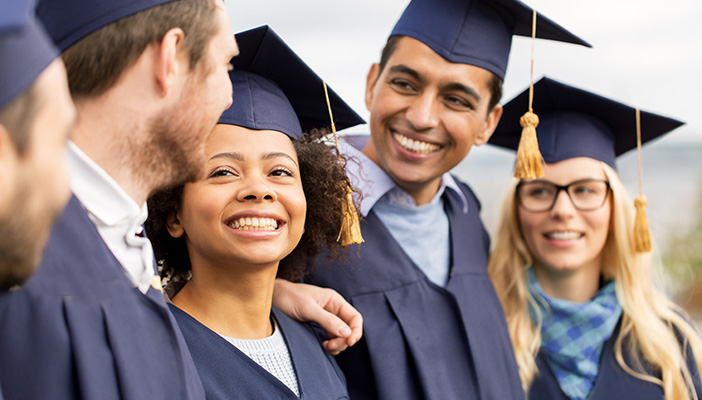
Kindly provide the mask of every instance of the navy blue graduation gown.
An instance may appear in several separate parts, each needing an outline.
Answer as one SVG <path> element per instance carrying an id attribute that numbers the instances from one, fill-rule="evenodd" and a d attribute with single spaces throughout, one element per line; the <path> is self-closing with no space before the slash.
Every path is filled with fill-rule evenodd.
<path id="1" fill-rule="evenodd" d="M 182 331 L 202 380 L 207 400 L 256 399 L 299 399 L 287 386 L 226 340 L 177 307 L 169 305 Z M 287 344 L 298 381 L 301 398 L 305 400 L 326 400 L 349 399 L 344 376 L 332 357 L 325 352 L 316 334 L 309 325 L 298 323 L 277 310 L 272 309 Z"/>
<path id="2" fill-rule="evenodd" d="M 108 248 L 76 198 L 73 196 L 53 230 L 39 270 L 22 289 L 0 294 L 0 384 L 6 399 L 98 399 L 102 400 L 121 399 L 204 399 L 204 391 L 184 340 L 160 292 L 152 288 L 144 295 L 128 280 L 123 268 Z"/>
<path id="3" fill-rule="evenodd" d="M 523 393 L 503 311 L 487 272 L 489 238 L 479 217 L 479 203 L 467 185 L 458 183 L 469 202 L 469 213 L 464 215 L 461 199 L 451 189 L 444 194 L 445 208 L 450 224 L 451 264 L 450 279 L 445 289 L 433 284 L 411 260 L 372 211 L 361 224 L 365 244 L 351 247 L 347 263 L 319 264 L 305 281 L 336 289 L 360 311 L 364 319 L 364 336 L 360 342 L 336 358 L 346 377 L 352 399 L 524 399 Z"/>
<path id="4" fill-rule="evenodd" d="M 664 396 L 662 388 L 658 385 L 638 379 L 624 371 L 616 360 L 614 353 L 614 345 L 618 332 L 618 327 L 611 338 L 605 342 L 600 360 L 599 371 L 588 400 L 607 400 L 611 399 L 624 400 L 662 400 Z M 528 400 L 569 400 L 559 385 L 558 381 L 548 363 L 544 353 L 540 351 L 536 360 L 539 373 L 535 378 L 529 390 Z M 689 350 L 690 357 L 688 361 L 688 367 L 692 373 L 698 398 L 702 398 L 702 384 L 698 370 Z M 623 346 L 625 360 L 629 360 L 626 351 L 626 345 Z"/>

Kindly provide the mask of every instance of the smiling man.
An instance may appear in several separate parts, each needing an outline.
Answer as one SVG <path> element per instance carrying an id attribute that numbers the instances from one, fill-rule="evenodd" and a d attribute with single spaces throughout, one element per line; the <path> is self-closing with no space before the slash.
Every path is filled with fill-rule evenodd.
<path id="1" fill-rule="evenodd" d="M 532 10 L 517 0 L 415 0 L 410 3 L 393 30 L 379 61 L 368 72 L 365 100 L 370 113 L 370 139 L 351 137 L 343 151 L 360 159 L 359 165 L 349 162 L 350 178 L 361 194 L 362 233 L 366 242 L 360 247 L 352 265 L 339 265 L 334 268 L 318 267 L 308 281 L 338 290 L 363 314 L 365 338 L 337 358 L 347 378 L 352 399 L 518 399 L 524 397 L 502 309 L 486 271 L 489 239 L 479 217 L 480 205 L 469 187 L 448 173 L 467 155 L 471 147 L 488 141 L 502 114 L 499 102 L 513 34 L 531 36 Z M 588 45 L 545 17 L 538 16 L 537 37 Z"/>

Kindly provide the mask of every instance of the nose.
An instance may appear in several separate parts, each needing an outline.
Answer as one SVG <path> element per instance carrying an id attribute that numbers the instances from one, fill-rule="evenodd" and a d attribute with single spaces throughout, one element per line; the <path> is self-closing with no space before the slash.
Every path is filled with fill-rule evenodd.
<path id="1" fill-rule="evenodd" d="M 229 109 L 233 103 L 233 90 L 231 82 L 229 77 L 227 75 L 227 82 L 225 85 L 226 88 L 228 88 L 226 97 L 227 101 L 226 105 L 225 110 Z"/>
<path id="2" fill-rule="evenodd" d="M 558 193 L 554 204 L 550 212 L 552 217 L 558 219 L 566 219 L 571 218 L 575 215 L 576 210 L 568 194 L 564 189 Z"/>
<path id="3" fill-rule="evenodd" d="M 241 185 L 237 194 L 237 200 L 242 201 L 251 201 L 256 202 L 271 201 L 275 201 L 277 197 L 275 193 L 263 178 L 250 177 L 244 179 L 241 183 Z"/>
<path id="4" fill-rule="evenodd" d="M 426 91 L 415 98 L 409 107 L 406 113 L 407 120 L 412 124 L 415 129 L 420 131 L 433 128 L 437 126 L 439 122 L 439 104 L 436 95 L 430 91 Z"/>

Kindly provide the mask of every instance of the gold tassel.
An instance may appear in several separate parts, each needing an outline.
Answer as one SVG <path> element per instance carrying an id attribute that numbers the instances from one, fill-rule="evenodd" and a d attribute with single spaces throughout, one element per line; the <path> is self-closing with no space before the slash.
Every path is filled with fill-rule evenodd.
<path id="1" fill-rule="evenodd" d="M 342 224 L 337 241 L 343 246 L 347 246 L 353 244 L 359 244 L 364 242 L 361 232 L 359 217 L 353 201 L 352 195 L 353 191 L 347 183 L 346 188 L 347 195 L 345 202 L 342 202 L 342 211 L 344 216 L 342 220 Z"/>
<path id="2" fill-rule="evenodd" d="M 347 180 L 346 185 L 346 199 L 342 203 L 342 218 L 340 230 L 337 240 L 343 246 L 347 246 L 353 244 L 359 244 L 364 242 L 361 232 L 359 216 L 358 212 L 354 204 L 352 195 L 353 191 Z M 323 81 L 324 90 L 329 113 L 331 122 L 332 131 L 334 136 L 338 159 L 339 163 L 343 165 L 343 161 L 339 150 L 338 139 L 330 103 L 326 82 Z"/>
<path id="3" fill-rule="evenodd" d="M 635 200 L 636 216 L 635 218 L 634 231 L 635 251 L 639 253 L 650 252 L 652 249 L 649 227 L 645 210 L 647 203 L 646 197 L 641 193 Z"/>
<path id="4" fill-rule="evenodd" d="M 536 128 L 539 122 L 538 116 L 534 113 L 529 111 L 520 118 L 520 124 L 523 129 L 517 153 L 517 159 L 515 167 L 515 172 L 514 176 L 517 178 L 528 178 L 533 179 L 543 176 L 542 158 L 539 150 L 536 132 Z"/>
<path id="5" fill-rule="evenodd" d="M 639 195 L 635 200 L 634 204 L 636 209 L 636 214 L 634 226 L 634 237 L 635 251 L 639 253 L 649 252 L 652 250 L 650 232 L 647 217 L 645 213 L 645 209 L 647 206 L 647 201 L 642 190 L 642 173 L 641 150 L 641 133 L 640 112 L 637 107 L 636 112 L 637 140 L 638 163 L 639 185 Z"/>
<path id="6" fill-rule="evenodd" d="M 533 99 L 533 84 L 534 48 L 536 29 L 536 11 L 534 8 L 533 12 L 532 35 L 531 79 L 529 94 L 529 110 L 520 119 L 520 124 L 523 128 L 517 152 L 517 158 L 514 175 L 517 178 L 528 178 L 533 179 L 543 176 L 542 157 L 539 150 L 536 129 L 539 123 L 539 118 L 533 111 L 532 107 Z"/>

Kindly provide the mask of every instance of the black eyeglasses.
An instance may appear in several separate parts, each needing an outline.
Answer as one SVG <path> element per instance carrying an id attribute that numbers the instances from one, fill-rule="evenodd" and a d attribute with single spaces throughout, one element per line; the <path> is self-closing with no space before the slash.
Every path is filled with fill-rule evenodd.
<path id="1" fill-rule="evenodd" d="M 517 196 L 521 207 L 528 211 L 535 212 L 543 212 L 550 211 L 554 206 L 561 191 L 565 191 L 576 209 L 583 211 L 589 211 L 597 209 L 603 206 L 606 201 L 610 188 L 609 182 L 605 180 L 591 179 L 585 179 L 572 182 L 567 185 L 557 185 L 549 181 L 539 180 L 520 182 L 517 186 Z"/>

